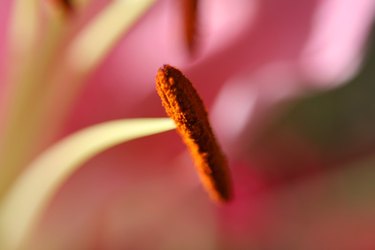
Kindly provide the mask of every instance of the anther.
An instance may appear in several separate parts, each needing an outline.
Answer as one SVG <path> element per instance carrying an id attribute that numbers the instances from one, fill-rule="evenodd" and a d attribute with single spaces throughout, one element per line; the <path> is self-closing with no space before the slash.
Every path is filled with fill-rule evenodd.
<path id="1" fill-rule="evenodd" d="M 158 72 L 156 78 L 156 88 L 167 114 L 175 121 L 178 131 L 188 148 L 193 158 L 198 173 L 202 183 L 212 199 L 223 202 L 230 200 L 232 195 L 232 188 L 229 170 L 227 161 L 216 140 L 209 123 L 207 114 L 202 101 L 189 80 L 178 70 L 168 65 L 164 65 Z"/>
<path id="2" fill-rule="evenodd" d="M 57 8 L 61 8 L 65 14 L 69 15 L 73 13 L 74 11 L 74 0 L 50 0 L 51 2 L 57 6 Z"/>
<path id="3" fill-rule="evenodd" d="M 184 15 L 184 28 L 185 38 L 186 44 L 191 54 L 195 51 L 196 47 L 196 37 L 197 29 L 198 9 L 198 0 L 182 0 Z"/>

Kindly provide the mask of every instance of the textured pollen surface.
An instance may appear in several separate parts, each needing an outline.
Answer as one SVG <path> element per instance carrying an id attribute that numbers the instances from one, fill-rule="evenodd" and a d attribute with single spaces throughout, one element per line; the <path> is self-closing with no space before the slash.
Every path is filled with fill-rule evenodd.
<path id="1" fill-rule="evenodd" d="M 166 112 L 175 122 L 179 133 L 188 147 L 194 160 L 200 178 L 204 186 L 213 200 L 226 202 L 231 199 L 232 193 L 231 183 L 228 165 L 226 159 L 219 146 L 211 129 L 203 103 L 189 80 L 178 70 L 168 65 L 164 65 L 157 73 L 156 82 L 156 88 Z"/>

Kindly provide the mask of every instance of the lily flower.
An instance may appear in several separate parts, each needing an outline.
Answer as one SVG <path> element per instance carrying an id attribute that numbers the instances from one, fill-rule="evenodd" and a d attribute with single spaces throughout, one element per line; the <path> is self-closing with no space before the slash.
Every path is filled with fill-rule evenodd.
<path id="1" fill-rule="evenodd" d="M 2 0 L 0 12 L 0 85 L 0 248 L 9 249 L 233 249 L 268 248 L 307 249 L 316 235 L 301 232 L 300 238 L 289 234 L 298 233 L 278 211 L 291 215 L 279 200 L 288 201 L 288 193 L 314 194 L 321 182 L 295 186 L 286 190 L 272 189 L 248 155 L 248 144 L 276 112 L 280 103 L 302 95 L 339 86 L 355 76 L 361 66 L 375 11 L 375 1 L 333 0 L 234 1 L 186 0 L 181 1 L 163 0 L 29 0 Z M 196 88 L 208 111 L 212 128 L 229 164 L 229 170 L 220 167 L 222 172 L 233 176 L 233 197 L 229 196 L 227 174 L 204 182 L 212 198 L 231 200 L 223 205 L 209 200 L 192 167 L 193 163 L 184 144 L 176 133 L 160 133 L 175 129 L 175 124 L 165 114 L 155 90 L 155 74 L 163 64 L 176 65 Z M 353 234 L 352 245 L 371 238 Z M 310 230 L 315 233 L 325 225 L 311 222 Z M 340 248 L 343 243 L 333 242 L 333 248 Z M 199 147 L 192 155 L 202 153 Z"/>

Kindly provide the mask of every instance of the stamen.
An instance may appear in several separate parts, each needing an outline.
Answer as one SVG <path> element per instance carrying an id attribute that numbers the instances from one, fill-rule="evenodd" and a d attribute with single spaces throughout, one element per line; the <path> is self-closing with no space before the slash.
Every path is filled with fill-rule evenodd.
<path id="1" fill-rule="evenodd" d="M 62 9 L 65 14 L 69 15 L 73 13 L 74 11 L 74 4 L 73 0 L 51 0 L 51 2 L 57 6 L 57 7 Z"/>
<path id="2" fill-rule="evenodd" d="M 67 12 L 71 13 L 73 10 L 73 5 L 72 0 L 62 0 L 60 1 L 62 5 L 66 11 Z"/>
<path id="3" fill-rule="evenodd" d="M 194 52 L 196 44 L 197 23 L 198 7 L 198 0 L 184 0 L 183 2 L 184 18 L 184 27 L 186 43 L 189 50 L 192 54 Z"/>
<path id="4" fill-rule="evenodd" d="M 179 133 L 188 147 L 194 160 L 198 173 L 203 184 L 212 199 L 223 202 L 230 200 L 232 195 L 231 181 L 227 161 L 218 144 L 213 133 L 208 120 L 207 114 L 202 101 L 193 87 L 190 81 L 178 70 L 168 65 L 164 65 L 157 73 L 156 82 L 156 88 L 166 112 L 175 122 Z"/>

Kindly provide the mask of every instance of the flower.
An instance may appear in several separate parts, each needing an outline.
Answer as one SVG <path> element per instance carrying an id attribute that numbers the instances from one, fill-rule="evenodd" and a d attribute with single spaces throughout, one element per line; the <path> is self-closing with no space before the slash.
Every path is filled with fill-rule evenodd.
<path id="1" fill-rule="evenodd" d="M 319 196 L 317 188 L 325 182 L 323 178 L 281 189 L 272 189 L 256 169 L 254 162 L 246 158 L 248 137 L 259 131 L 270 112 L 280 102 L 312 90 L 330 88 L 342 83 L 354 75 L 362 60 L 362 53 L 369 31 L 375 8 L 373 1 L 333 0 L 322 1 L 312 0 L 303 2 L 295 0 L 276 1 L 200 1 L 196 50 L 192 56 L 186 49 L 178 4 L 174 1 L 158 0 L 122 38 L 115 31 L 125 29 L 117 22 L 127 18 L 131 19 L 134 12 L 122 13 L 116 10 L 127 1 L 78 1 L 74 12 L 69 14 L 59 6 L 42 2 L 40 10 L 35 1 L 25 7 L 4 0 L 9 13 L 16 13 L 13 20 L 5 14 L 2 29 L 6 29 L 18 39 L 9 44 L 0 43 L 0 51 L 8 55 L 10 67 L 0 62 L 2 86 L 12 94 L 2 108 L 4 118 L 9 116 L 20 126 L 11 126 L 11 132 L 4 132 L 3 154 L 12 158 L 1 170 L 19 168 L 7 180 L 11 180 L 28 165 L 30 161 L 64 137 L 91 125 L 120 118 L 160 116 L 164 115 L 154 88 L 155 70 L 165 63 L 178 65 L 192 81 L 211 112 L 212 125 L 229 158 L 234 177 L 235 200 L 226 207 L 218 207 L 210 202 L 202 191 L 191 168 L 192 163 L 178 137 L 173 133 L 163 134 L 121 145 L 94 157 L 70 178 L 54 197 L 28 244 L 39 249 L 133 249 L 196 249 L 246 249 L 252 247 L 305 249 L 322 225 L 313 221 L 314 217 L 309 217 L 310 228 L 314 235 L 303 234 L 299 237 L 288 235 L 297 232 L 286 218 L 295 216 L 287 208 L 301 208 L 293 205 L 293 198 L 301 198 L 305 194 Z M 370 240 L 366 235 L 354 235 L 354 242 Z M 99 22 L 109 16 L 114 22 L 106 26 Z M 10 126 L 1 124 L 2 132 Z M 336 222 L 327 220 L 328 228 Z M 13 139 L 22 136 L 20 143 Z M 28 22 L 21 21 L 21 17 L 27 18 Z M 7 104 L 14 102 L 22 107 Z M 11 33 L 20 29 L 23 33 Z"/>

